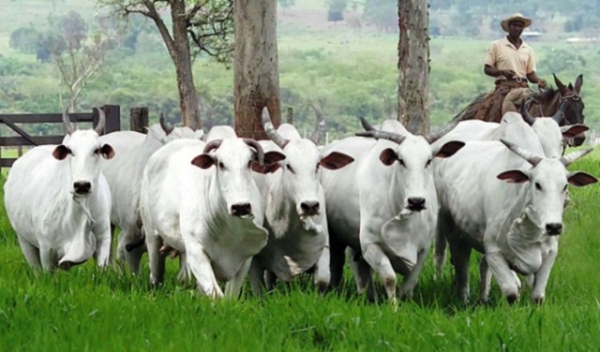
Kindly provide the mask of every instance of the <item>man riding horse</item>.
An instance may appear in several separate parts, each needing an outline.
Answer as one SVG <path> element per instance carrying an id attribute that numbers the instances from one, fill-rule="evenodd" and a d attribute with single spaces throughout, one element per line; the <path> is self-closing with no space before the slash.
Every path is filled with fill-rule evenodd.
<path id="1" fill-rule="evenodd" d="M 464 120 L 475 119 L 492 122 L 499 122 L 506 111 L 518 111 L 517 105 L 526 100 L 528 101 L 529 112 L 534 116 L 553 116 L 561 103 L 566 105 L 565 113 L 560 125 L 571 124 L 581 124 L 584 120 L 583 110 L 584 106 L 579 94 L 583 81 L 582 74 L 577 77 L 575 85 L 565 85 L 554 75 L 554 80 L 558 89 L 547 88 L 547 82 L 536 75 L 536 62 L 533 48 L 522 40 L 521 36 L 523 29 L 529 27 L 533 21 L 519 13 L 515 13 L 501 21 L 501 28 L 507 33 L 506 37 L 493 42 L 484 60 L 484 74 L 495 78 L 495 89 L 489 93 L 481 95 L 459 114 L 456 118 Z M 573 145 L 580 145 L 586 137 L 582 134 L 569 142 Z M 535 92 L 529 88 L 528 82 L 538 85 L 540 92 Z"/>

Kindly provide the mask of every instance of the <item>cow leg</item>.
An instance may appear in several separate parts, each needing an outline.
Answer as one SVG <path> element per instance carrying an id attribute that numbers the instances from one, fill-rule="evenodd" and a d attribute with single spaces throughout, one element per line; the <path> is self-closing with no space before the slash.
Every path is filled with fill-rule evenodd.
<path id="1" fill-rule="evenodd" d="M 376 295 L 372 278 L 372 270 L 369 264 L 363 259 L 361 254 L 356 252 L 353 248 L 347 247 L 346 252 L 350 267 L 354 277 L 358 295 L 362 295 L 366 288 L 367 296 L 368 300 L 372 302 L 376 302 Z"/>
<path id="2" fill-rule="evenodd" d="M 96 262 L 99 267 L 106 267 L 109 263 L 112 242 L 110 221 L 107 219 L 104 221 L 99 221 L 94 224 L 92 228 L 92 232 L 94 233 L 96 240 L 96 249 L 94 253 L 94 258 Z"/>
<path id="3" fill-rule="evenodd" d="M 489 268 L 485 255 L 481 255 L 479 266 L 480 278 L 480 300 L 483 302 L 489 302 L 489 294 L 491 286 L 491 281 L 492 277 Z"/>
<path id="4" fill-rule="evenodd" d="M 178 281 L 183 282 L 187 282 L 190 278 L 191 277 L 189 267 L 187 264 L 187 261 L 186 252 L 184 251 L 180 253 L 179 260 L 180 267 L 177 276 Z"/>
<path id="5" fill-rule="evenodd" d="M 257 258 L 253 258 L 248 275 L 249 275 L 249 279 L 253 293 L 258 296 L 262 297 L 265 289 L 266 288 L 265 284 L 264 275 L 263 277 L 264 272 L 263 267 L 259 264 Z"/>
<path id="6" fill-rule="evenodd" d="M 506 260 L 498 247 L 492 244 L 485 244 L 486 257 L 489 267 L 497 281 L 503 294 L 509 303 L 513 303 L 519 298 L 520 281 L 514 272 L 510 269 Z"/>
<path id="7" fill-rule="evenodd" d="M 152 285 L 158 285 L 162 284 L 164 279 L 165 265 L 165 255 L 160 253 L 160 249 L 163 244 L 162 238 L 161 238 L 152 232 L 146 232 L 146 244 L 148 251 L 149 262 L 150 268 L 150 279 Z"/>
<path id="8" fill-rule="evenodd" d="M 264 273 L 264 280 L 266 287 L 267 291 L 273 291 L 276 283 L 277 281 L 277 277 L 274 272 L 270 271 L 271 270 L 266 270 Z"/>
<path id="9" fill-rule="evenodd" d="M 111 247 L 109 257 L 109 261 L 112 266 L 115 262 L 115 250 L 113 246 L 111 244 Z M 110 227 L 111 239 L 113 239 L 115 238 L 116 226 L 111 223 Z"/>
<path id="10" fill-rule="evenodd" d="M 331 278 L 330 265 L 330 254 L 329 245 L 327 244 L 323 249 L 321 254 L 316 264 L 314 276 L 314 283 L 320 292 L 325 292 L 328 287 L 330 283 Z"/>
<path id="11" fill-rule="evenodd" d="M 408 275 L 404 277 L 402 285 L 400 289 L 400 298 L 408 297 L 406 298 L 412 298 L 414 289 L 418 281 L 420 274 L 422 270 L 430 248 L 426 248 L 418 253 L 416 263 Z"/>
<path id="12" fill-rule="evenodd" d="M 363 257 L 370 266 L 377 272 L 384 284 L 388 299 L 392 304 L 396 304 L 396 287 L 397 281 L 396 274 L 389 259 L 377 244 L 370 243 L 368 244 L 363 244 L 362 253 Z"/>
<path id="13" fill-rule="evenodd" d="M 120 233 L 118 239 L 117 260 L 121 263 L 127 263 L 133 274 L 139 273 L 139 270 L 141 259 L 146 249 L 143 245 L 127 251 L 127 245 L 138 242 L 143 236 L 141 229 L 129 226 L 124 226 Z"/>
<path id="14" fill-rule="evenodd" d="M 39 249 L 27 241 L 18 236 L 17 236 L 21 249 L 26 260 L 31 267 L 36 268 L 41 268 L 42 264 L 40 260 L 40 254 Z"/>
<path id="15" fill-rule="evenodd" d="M 552 268 L 556 258 L 557 254 L 557 250 L 551 250 L 548 255 L 543 258 L 542 264 L 539 270 L 535 274 L 535 278 L 533 286 L 532 297 L 533 302 L 537 304 L 543 303 L 545 296 L 545 290 L 549 277 Z"/>
<path id="16" fill-rule="evenodd" d="M 57 268 L 58 261 L 56 257 L 50 248 L 48 248 L 42 245 L 39 249 L 40 257 L 41 264 L 44 271 L 52 271 Z"/>
<path id="17" fill-rule="evenodd" d="M 225 296 L 237 299 L 239 299 L 242 287 L 244 280 L 247 275 L 252 262 L 253 257 L 249 257 L 244 263 L 237 273 L 231 278 L 231 280 L 226 283 L 225 288 Z"/>
<path id="18" fill-rule="evenodd" d="M 439 225 L 436 229 L 435 245 L 434 250 L 434 261 L 435 265 L 434 280 L 441 279 L 442 278 L 443 268 L 445 264 L 446 258 L 446 253 L 447 241 L 445 235 L 440 226 Z"/>
<path id="19" fill-rule="evenodd" d="M 450 248 L 451 262 L 454 267 L 455 271 L 454 281 L 458 296 L 464 304 L 468 304 L 470 295 L 469 284 L 469 261 L 472 248 L 464 241 L 458 237 L 459 236 L 454 234 L 448 238 L 448 243 Z"/>
<path id="20" fill-rule="evenodd" d="M 330 283 L 330 287 L 334 288 L 338 288 L 343 278 L 343 271 L 345 259 L 345 255 L 344 250 L 346 246 L 343 244 L 335 240 L 330 238 L 330 270 L 331 276 Z"/>
<path id="21" fill-rule="evenodd" d="M 197 281 L 198 289 L 206 295 L 212 298 L 223 297 L 223 293 L 213 272 L 210 258 L 206 254 L 202 245 L 191 235 L 186 236 L 186 234 L 182 233 L 184 239 L 189 267 Z M 248 267 L 245 268 L 246 272 L 248 271 Z"/>

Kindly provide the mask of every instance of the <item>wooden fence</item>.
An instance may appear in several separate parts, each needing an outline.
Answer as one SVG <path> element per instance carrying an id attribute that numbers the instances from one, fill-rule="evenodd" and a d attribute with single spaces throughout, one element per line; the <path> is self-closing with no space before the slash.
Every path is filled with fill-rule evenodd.
<path id="1" fill-rule="evenodd" d="M 0 126 L 3 124 L 18 134 L 18 136 L 12 137 L 4 137 L 0 136 L 0 168 L 5 167 L 11 167 L 16 158 L 2 158 L 1 147 L 9 147 L 32 146 L 48 144 L 60 144 L 65 135 L 41 136 L 32 136 L 17 125 L 18 124 L 58 123 L 62 124 L 62 113 L 57 113 L 53 114 L 0 114 Z M 121 117 L 120 114 L 120 106 L 116 105 L 106 105 L 102 107 L 106 116 L 106 122 L 104 130 L 104 134 L 120 130 Z M 92 126 L 96 126 L 98 122 L 99 116 L 97 110 L 87 113 L 70 113 L 69 116 L 70 121 L 76 123 L 92 123 Z M 146 111 L 146 122 L 147 120 L 147 109 Z"/>

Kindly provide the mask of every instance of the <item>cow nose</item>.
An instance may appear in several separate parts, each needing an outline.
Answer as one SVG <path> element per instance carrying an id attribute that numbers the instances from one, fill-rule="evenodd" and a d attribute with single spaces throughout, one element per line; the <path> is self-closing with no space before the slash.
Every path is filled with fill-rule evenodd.
<path id="1" fill-rule="evenodd" d="M 231 206 L 231 213 L 233 216 L 237 216 L 239 217 L 249 215 L 251 214 L 251 204 L 249 203 L 241 203 L 239 204 L 235 204 Z"/>
<path id="2" fill-rule="evenodd" d="M 420 211 L 424 209 L 425 209 L 425 199 L 420 197 L 410 197 L 412 198 L 408 198 L 408 209 L 414 211 Z"/>
<path id="3" fill-rule="evenodd" d="M 91 182 L 79 181 L 78 182 L 74 182 L 73 186 L 76 194 L 77 194 L 81 195 L 90 193 L 91 189 Z"/>
<path id="4" fill-rule="evenodd" d="M 546 225 L 546 231 L 548 234 L 549 235 L 558 235 L 562 233 L 563 225 L 560 223 L 549 223 L 547 224 Z"/>
<path id="5" fill-rule="evenodd" d="M 319 214 L 319 202 L 317 201 L 305 201 L 307 202 L 302 202 L 300 206 L 302 211 L 304 215 L 311 216 Z"/>

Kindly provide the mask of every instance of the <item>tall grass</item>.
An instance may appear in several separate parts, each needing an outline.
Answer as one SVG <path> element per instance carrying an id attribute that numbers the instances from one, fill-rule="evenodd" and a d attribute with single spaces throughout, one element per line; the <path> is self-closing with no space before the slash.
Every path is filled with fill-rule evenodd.
<path id="1" fill-rule="evenodd" d="M 199 295 L 193 285 L 181 285 L 175 280 L 176 264 L 170 261 L 165 285 L 157 289 L 150 288 L 146 262 L 140 276 L 122 275 L 112 268 L 101 272 L 90 262 L 66 272 L 42 273 L 33 271 L 25 262 L 0 202 L 0 350 L 7 351 L 138 351 L 221 350 L 228 351 L 345 350 L 484 351 L 488 350 L 539 351 L 593 351 L 600 347 L 600 275 L 597 268 L 600 255 L 599 207 L 600 186 L 594 185 L 581 189 L 571 188 L 572 202 L 565 215 L 567 230 L 561 237 L 559 254 L 549 282 L 546 302 L 540 308 L 530 302 L 527 289 L 515 306 L 507 306 L 496 285 L 491 292 L 492 303 L 486 305 L 472 304 L 463 308 L 452 294 L 450 264 L 439 281 L 433 281 L 433 268 L 429 259 L 413 299 L 402 303 L 396 308 L 385 303 L 372 304 L 357 296 L 349 275 L 341 292 L 320 295 L 311 287 L 309 278 L 279 288 L 261 300 L 252 296 L 246 286 L 241 300 L 212 301 Z M 599 154 L 594 153 L 569 168 L 600 175 Z M 477 292 L 476 258 L 472 258 L 472 292 Z"/>

